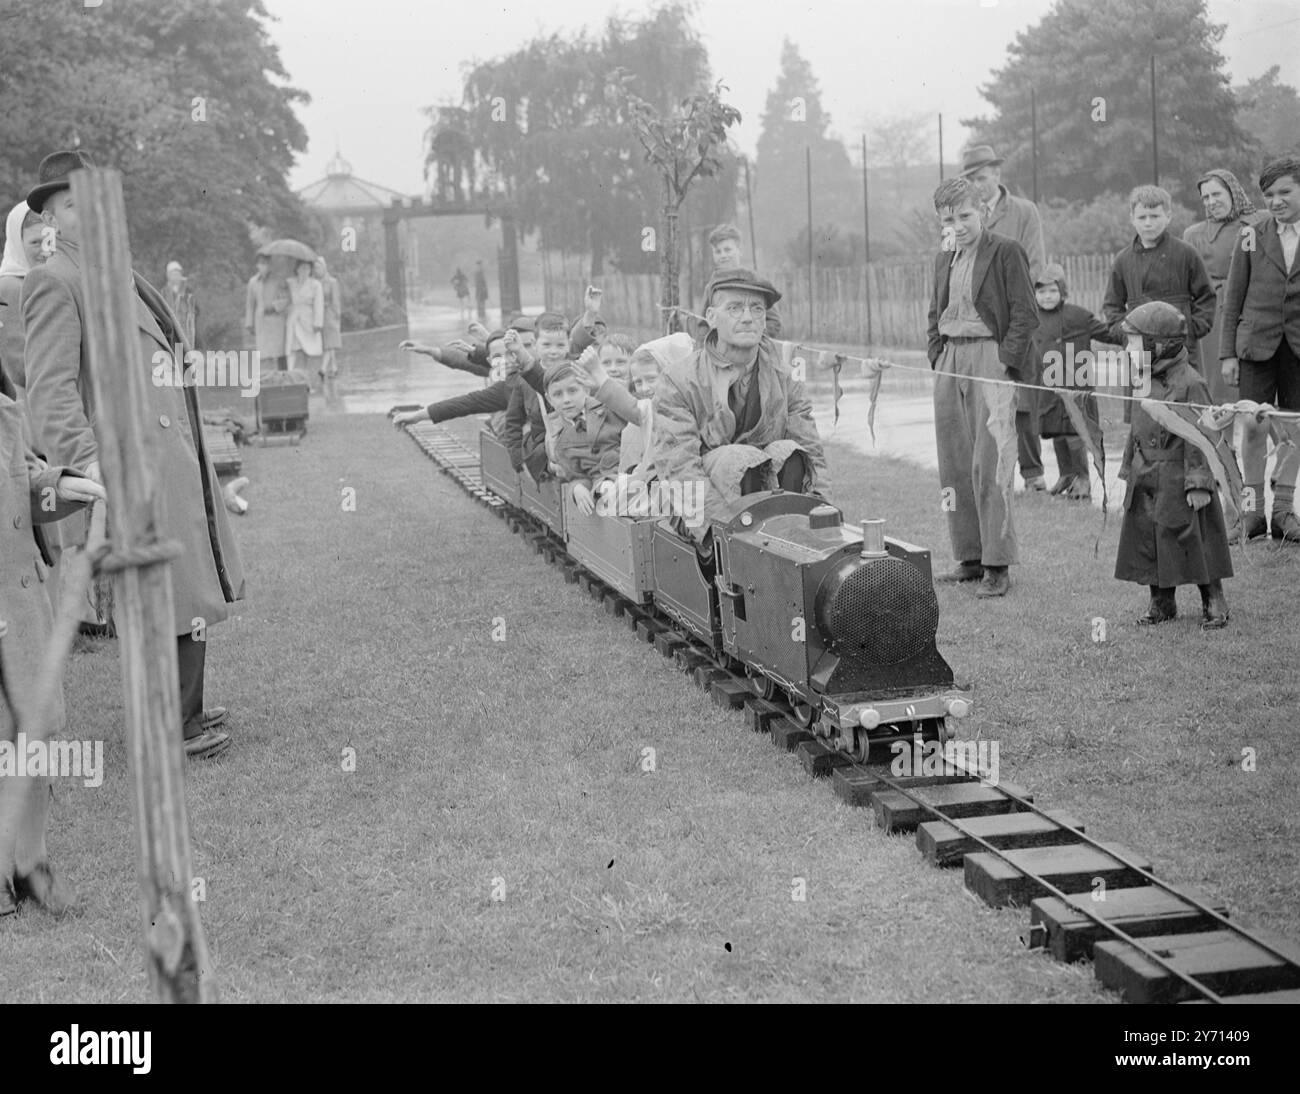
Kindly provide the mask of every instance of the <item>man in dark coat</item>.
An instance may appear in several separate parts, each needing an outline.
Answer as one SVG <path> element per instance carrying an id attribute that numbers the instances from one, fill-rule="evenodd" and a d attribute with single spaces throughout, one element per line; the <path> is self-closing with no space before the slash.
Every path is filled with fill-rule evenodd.
<path id="1" fill-rule="evenodd" d="M 1157 624 L 1176 618 L 1175 588 L 1182 584 L 1198 584 L 1202 596 L 1204 628 L 1222 628 L 1229 618 L 1220 580 L 1233 576 L 1224 519 L 1217 495 L 1215 477 L 1202 451 L 1158 423 L 1140 405 L 1136 406 L 1119 476 L 1128 483 L 1114 577 L 1148 586 L 1152 595 L 1148 609 L 1137 621 L 1142 624 Z M 1142 351 L 1150 359 L 1151 401 L 1208 405 L 1210 400 L 1206 382 L 1188 361 L 1185 320 L 1173 304 L 1150 302 L 1133 310 L 1124 323 L 1126 333 L 1142 340 Z"/>
<path id="2" fill-rule="evenodd" d="M 196 389 L 151 382 L 146 385 L 146 421 L 154 436 L 162 506 L 163 536 L 180 542 L 181 552 L 171 563 L 182 716 L 186 753 L 193 757 L 213 756 L 228 747 L 230 735 L 220 728 L 226 717 L 225 707 L 203 708 L 203 688 L 207 628 L 229 616 L 229 605 L 244 596 L 244 582 L 239 554 L 227 520 L 220 484 L 205 446 Z M 51 464 L 69 467 L 101 483 L 98 440 L 93 429 L 94 401 L 84 330 L 84 313 L 78 219 L 69 191 L 68 173 L 91 164 L 82 152 L 54 152 L 40 164 L 40 184 L 28 195 L 28 204 L 59 232 L 56 253 L 27 276 L 22 301 L 26 333 L 28 404 L 36 445 Z M 179 344 L 182 355 L 192 349 L 159 292 L 136 273 L 133 294 L 139 338 L 139 367 L 152 377 L 154 355 L 162 350 L 170 359 Z"/>
<path id="3" fill-rule="evenodd" d="M 1003 597 L 1010 587 L 1008 567 L 1018 561 L 1018 548 L 1010 510 L 1017 442 L 1014 424 L 1016 389 L 1003 381 L 1023 380 L 1030 351 L 1030 337 L 1037 325 L 1037 309 L 1026 255 L 1019 243 L 983 229 L 984 206 L 974 185 L 965 178 L 947 179 L 935 192 L 934 203 L 950 249 L 936 255 L 928 331 L 928 357 L 937 374 L 934 395 L 938 466 L 956 569 L 936 580 L 954 582 L 980 581 L 977 597 Z"/>
<path id="4" fill-rule="evenodd" d="M 486 304 L 489 295 L 487 282 L 482 261 L 476 261 L 475 277 L 475 292 L 478 317 L 481 322 L 487 322 Z"/>

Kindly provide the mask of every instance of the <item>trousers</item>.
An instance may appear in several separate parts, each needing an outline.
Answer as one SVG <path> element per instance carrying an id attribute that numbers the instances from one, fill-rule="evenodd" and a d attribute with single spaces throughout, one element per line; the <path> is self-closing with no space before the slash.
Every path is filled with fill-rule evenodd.
<path id="1" fill-rule="evenodd" d="M 997 343 L 992 339 L 948 340 L 936 364 L 934 400 L 938 464 L 943 506 L 946 511 L 953 557 L 958 561 L 977 561 L 986 566 L 1005 566 L 1019 562 L 1018 545 L 1009 507 L 1013 466 L 1016 457 L 1015 388 L 977 382 L 977 378 L 1004 380 L 1009 376 L 999 359 Z M 1001 461 L 1003 482 L 998 481 Z"/>

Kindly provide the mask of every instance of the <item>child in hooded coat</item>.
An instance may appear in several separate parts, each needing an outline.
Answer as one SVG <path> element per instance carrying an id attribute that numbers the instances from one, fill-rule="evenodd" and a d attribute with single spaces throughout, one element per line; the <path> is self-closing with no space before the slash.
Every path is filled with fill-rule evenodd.
<path id="1" fill-rule="evenodd" d="M 1097 437 L 1101 436 L 1096 398 L 1091 392 L 1092 378 L 1080 375 L 1080 355 L 1089 350 L 1093 341 L 1118 343 L 1104 322 L 1084 308 L 1067 303 L 1068 289 L 1063 266 L 1053 262 L 1046 265 L 1035 283 L 1039 325 L 1032 335 L 1032 359 L 1039 374 L 1038 384 L 1083 392 L 1078 402 L 1084 417 L 1097 425 Z M 1038 418 L 1039 436 L 1052 439 L 1060 477 L 1049 493 L 1084 500 L 1092 497 L 1087 449 L 1064 405 L 1064 397 L 1042 390 L 1030 392 Z"/>

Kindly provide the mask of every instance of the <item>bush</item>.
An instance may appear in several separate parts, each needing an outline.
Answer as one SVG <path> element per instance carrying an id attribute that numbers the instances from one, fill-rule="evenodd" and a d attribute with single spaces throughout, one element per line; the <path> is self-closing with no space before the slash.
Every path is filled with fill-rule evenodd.
<path id="1" fill-rule="evenodd" d="M 1046 249 L 1049 255 L 1115 254 L 1131 243 L 1135 235 L 1130 219 L 1126 194 L 1103 194 L 1087 203 L 1054 199 L 1040 206 Z M 1180 238 L 1186 228 L 1202 218 L 1200 214 L 1175 202 L 1168 231 L 1173 237 Z"/>
<path id="2" fill-rule="evenodd" d="M 334 271 L 339 280 L 342 307 L 341 328 L 344 332 L 357 331 L 398 324 L 404 321 L 405 313 L 393 300 L 381 274 L 373 267 L 364 266 Z"/>

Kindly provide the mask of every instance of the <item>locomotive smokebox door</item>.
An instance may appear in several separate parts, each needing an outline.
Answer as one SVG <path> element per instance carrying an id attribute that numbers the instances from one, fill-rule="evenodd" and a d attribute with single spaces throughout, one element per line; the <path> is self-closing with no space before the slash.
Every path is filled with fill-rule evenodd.
<path id="1" fill-rule="evenodd" d="M 746 496 L 745 508 L 718 530 L 718 587 L 724 648 L 807 699 L 864 692 L 880 693 L 952 686 L 952 673 L 935 646 L 938 618 L 928 551 L 887 537 L 875 526 L 866 545 L 856 527 L 845 527 L 841 511 L 816 497 L 779 492 Z"/>

